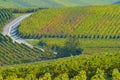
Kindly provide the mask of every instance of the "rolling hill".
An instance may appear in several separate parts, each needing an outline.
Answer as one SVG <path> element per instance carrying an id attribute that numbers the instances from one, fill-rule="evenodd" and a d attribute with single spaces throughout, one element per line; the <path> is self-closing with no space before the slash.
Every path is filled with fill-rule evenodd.
<path id="1" fill-rule="evenodd" d="M 65 43 L 65 40 L 69 37 L 78 37 L 80 40 L 80 47 L 85 50 L 83 50 L 83 53 L 91 54 L 98 53 L 115 52 L 119 52 L 120 50 L 120 28 L 119 24 L 120 18 L 119 12 L 120 6 L 118 5 L 109 5 L 105 6 L 97 6 L 79 7 L 61 8 L 44 9 L 37 12 L 36 12 L 28 18 L 22 21 L 22 22 L 18 30 L 18 34 L 23 38 L 30 39 L 38 39 L 36 40 L 30 40 L 29 42 L 34 45 L 41 46 L 40 43 L 43 43 L 50 47 L 50 46 L 55 47 L 64 47 Z"/>
<path id="2" fill-rule="evenodd" d="M 0 6 L 3 7 L 15 7 L 13 8 L 20 7 L 56 7 L 71 6 L 82 6 L 95 5 L 99 5 L 112 4 L 117 2 L 120 1 L 120 0 L 0 0 Z"/>
<path id="3" fill-rule="evenodd" d="M 0 9 L 0 30 L 1 32 L 3 26 L 10 20 L 15 17 L 21 16 L 20 17 L 22 20 L 22 13 L 35 12 L 31 16 L 22 21 L 22 22 L 19 26 L 19 19 L 10 23 L 12 25 L 7 27 L 12 28 L 16 31 L 13 31 L 7 28 L 8 32 L 13 32 L 9 34 L 17 35 L 17 39 L 29 41 L 33 46 L 33 48 L 31 48 L 22 43 L 20 44 L 16 42 L 10 35 L 4 36 L 0 33 L 0 80 L 82 80 L 120 80 L 120 6 L 119 4 L 120 0 L 63 0 L 0 0 L 0 7 L 5 7 Z M 43 7 L 47 7 L 51 9 L 40 9 Z M 51 8 L 49 7 L 62 7 L 63 8 Z M 9 6 L 10 10 L 4 8 Z M 96 6 L 87 6 L 89 5 L 98 5 Z M 42 7 L 40 8 L 33 9 L 36 7 Z M 99 6 L 103 4 L 105 6 Z M 28 8 L 22 8 L 26 6 Z M 14 25 L 16 22 L 17 26 Z M 10 7 L 13 7 L 12 10 Z M 105 5 L 110 4 L 112 5 Z"/>
<path id="4" fill-rule="evenodd" d="M 21 25 L 19 29 L 19 34 L 21 37 L 28 38 L 38 38 L 45 37 L 58 38 L 75 37 L 83 38 L 100 39 L 120 39 L 120 28 L 119 24 L 120 18 L 119 12 L 120 14 L 119 8 L 120 10 L 120 5 L 109 5 L 107 6 L 100 6 L 84 7 L 80 7 L 62 8 L 57 8 L 41 10 L 35 13 L 28 18 L 23 21 L 22 21 Z"/>

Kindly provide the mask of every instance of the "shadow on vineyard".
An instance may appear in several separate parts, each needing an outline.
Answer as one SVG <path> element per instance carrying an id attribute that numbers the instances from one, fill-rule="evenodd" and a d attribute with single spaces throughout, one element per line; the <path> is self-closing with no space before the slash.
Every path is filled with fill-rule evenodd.
<path id="1" fill-rule="evenodd" d="M 73 39 L 73 37 L 69 37 L 68 39 L 67 37 L 64 47 L 62 47 L 55 45 L 48 45 L 45 43 L 41 41 L 38 43 L 38 45 L 44 47 L 48 47 L 54 51 L 56 51 L 54 53 L 56 56 L 56 58 L 60 58 L 65 57 L 73 56 L 82 54 L 83 49 L 82 49 L 78 46 L 80 46 L 80 43 L 79 38 L 74 37 Z"/>

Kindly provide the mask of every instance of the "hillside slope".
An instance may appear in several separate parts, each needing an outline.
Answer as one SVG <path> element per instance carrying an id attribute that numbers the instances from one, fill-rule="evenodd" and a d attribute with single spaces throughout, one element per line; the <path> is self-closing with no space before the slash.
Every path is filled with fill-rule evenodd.
<path id="1" fill-rule="evenodd" d="M 70 36 L 74 37 L 85 38 L 92 38 L 109 39 L 119 39 L 120 37 L 120 27 L 119 20 L 120 22 L 120 17 L 119 12 L 120 14 L 119 8 L 120 10 L 120 5 L 110 5 L 108 6 L 99 6 L 85 7 L 81 7 L 63 8 L 58 8 L 43 10 L 37 12 L 32 15 L 28 18 L 24 20 L 21 24 L 20 28 L 19 29 L 19 35 L 20 35 L 25 38 L 36 38 L 45 37 L 49 37 L 56 38 L 54 37 L 65 38 Z"/>
<path id="2" fill-rule="evenodd" d="M 99 5 L 112 4 L 117 2 L 120 1 L 120 0 L 0 0 L 0 6 L 3 7 L 55 7 L 70 6 L 79 6 L 94 5 Z"/>
<path id="3" fill-rule="evenodd" d="M 13 42 L 13 40 L 7 36 L 2 36 L 4 35 L 0 34 L 0 66 L 7 65 L 15 64 L 26 63 L 31 62 L 40 61 L 47 58 L 48 59 L 45 55 L 49 53 L 46 53 L 46 51 L 44 52 L 39 49 L 40 48 L 37 48 L 33 47 L 35 48 L 30 48 L 27 46 L 23 44 L 19 44 L 15 42 Z"/>

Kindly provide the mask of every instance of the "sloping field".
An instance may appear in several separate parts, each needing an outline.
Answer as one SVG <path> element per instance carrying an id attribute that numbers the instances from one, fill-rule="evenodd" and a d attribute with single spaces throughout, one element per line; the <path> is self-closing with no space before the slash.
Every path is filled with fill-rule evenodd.
<path id="1" fill-rule="evenodd" d="M 56 7 L 71 6 L 80 6 L 95 5 L 99 5 L 112 4 L 117 2 L 120 1 L 120 0 L 0 0 L 0 6 L 3 7 L 16 7 L 14 8 L 19 7 Z"/>
<path id="2" fill-rule="evenodd" d="M 57 37 L 62 38 L 71 37 L 88 38 L 111 39 L 119 39 L 120 37 L 120 5 L 111 5 L 107 6 L 101 6 L 83 7 L 79 7 L 63 8 L 59 8 L 47 9 L 39 11 L 35 13 L 28 18 L 24 20 L 21 24 L 20 28 L 19 29 L 19 35 L 21 35 L 21 37 L 28 38 L 35 38 L 46 37 L 50 37 L 54 38 Z"/>
<path id="3" fill-rule="evenodd" d="M 24 63 L 32 62 L 39 61 L 45 57 L 43 53 L 40 49 L 36 48 L 30 48 L 27 46 L 23 44 L 19 44 L 15 42 L 13 42 L 11 38 L 4 36 L 0 34 L 0 66 L 5 65 L 17 64 Z"/>

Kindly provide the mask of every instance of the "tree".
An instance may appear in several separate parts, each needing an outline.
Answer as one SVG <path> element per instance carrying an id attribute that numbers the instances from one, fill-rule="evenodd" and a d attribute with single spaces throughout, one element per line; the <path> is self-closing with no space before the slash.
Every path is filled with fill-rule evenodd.
<path id="1" fill-rule="evenodd" d="M 73 55 L 77 55 L 81 54 L 83 50 L 80 48 L 80 45 L 79 38 L 75 37 L 71 37 L 67 39 L 66 40 L 65 45 L 63 49 L 62 50 L 62 55 L 61 56 L 65 57 Z"/>

